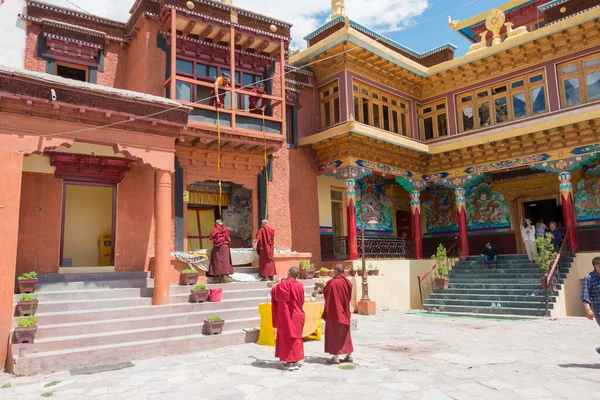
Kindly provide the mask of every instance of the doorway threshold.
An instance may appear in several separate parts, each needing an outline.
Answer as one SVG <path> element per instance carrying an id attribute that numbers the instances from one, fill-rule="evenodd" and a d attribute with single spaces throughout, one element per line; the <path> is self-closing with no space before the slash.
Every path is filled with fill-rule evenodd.
<path id="1" fill-rule="evenodd" d="M 106 273 L 115 272 L 114 266 L 90 266 L 86 267 L 59 267 L 59 274 L 71 274 L 76 273 L 74 274 L 91 273 Z"/>

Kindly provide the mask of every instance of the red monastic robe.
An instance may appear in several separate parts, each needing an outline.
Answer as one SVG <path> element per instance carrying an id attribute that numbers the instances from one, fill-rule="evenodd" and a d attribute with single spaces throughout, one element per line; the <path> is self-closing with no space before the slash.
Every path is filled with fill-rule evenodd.
<path id="1" fill-rule="evenodd" d="M 338 275 L 331 279 L 324 288 L 323 292 L 325 303 L 322 318 L 326 321 L 325 334 L 325 352 L 333 355 L 348 354 L 354 352 L 350 330 L 350 320 L 351 318 L 350 305 L 352 293 L 352 283 L 342 275 Z"/>
<path id="2" fill-rule="evenodd" d="M 258 241 L 257 246 L 257 252 L 259 255 L 259 276 L 264 277 L 271 277 L 276 275 L 276 271 L 274 259 L 274 241 L 275 229 L 267 225 L 259 229 L 257 236 Z"/>
<path id="3" fill-rule="evenodd" d="M 265 104 L 265 100 L 261 97 L 257 96 L 249 96 L 249 102 L 250 112 L 255 114 L 259 114 L 262 115 L 262 108 Z M 259 92 L 258 88 L 256 87 L 251 90 L 251 92 L 258 94 L 263 94 L 266 92 Z"/>
<path id="4" fill-rule="evenodd" d="M 216 225 L 213 229 L 211 233 L 210 239 L 213 245 L 209 270 L 209 274 L 213 276 L 228 275 L 233 273 L 233 269 L 230 251 L 230 239 L 229 228 L 222 225 Z"/>
<path id="5" fill-rule="evenodd" d="M 272 303 L 272 315 L 273 327 L 277 329 L 275 355 L 283 362 L 297 362 L 304 359 L 304 354 L 302 334 L 305 320 L 305 314 L 303 310 L 304 298 L 304 288 L 303 284 L 291 278 L 277 284 L 271 291 Z"/>

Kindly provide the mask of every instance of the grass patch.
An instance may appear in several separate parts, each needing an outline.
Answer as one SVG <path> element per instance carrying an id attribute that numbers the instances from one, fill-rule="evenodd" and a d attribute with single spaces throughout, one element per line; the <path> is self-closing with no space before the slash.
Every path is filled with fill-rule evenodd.
<path id="1" fill-rule="evenodd" d="M 42 394 L 41 393 L 41 397 L 43 397 L 47 398 L 53 396 L 54 392 L 47 392 Z"/>
<path id="2" fill-rule="evenodd" d="M 7 389 L 12 387 L 11 383 L 9 382 L 5 384 L 0 387 L 2 389 Z"/>
<path id="3" fill-rule="evenodd" d="M 61 382 L 59 381 L 54 381 L 50 382 L 44 385 L 44 388 L 52 387 L 55 386 Z"/>
<path id="4" fill-rule="evenodd" d="M 352 364 L 347 364 L 349 365 L 342 365 L 338 367 L 342 370 L 352 370 L 356 369 L 356 366 Z"/>

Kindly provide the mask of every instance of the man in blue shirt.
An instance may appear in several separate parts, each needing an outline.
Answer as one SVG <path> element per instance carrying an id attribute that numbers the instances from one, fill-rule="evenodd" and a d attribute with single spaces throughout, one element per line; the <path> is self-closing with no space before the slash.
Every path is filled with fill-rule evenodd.
<path id="1" fill-rule="evenodd" d="M 550 222 L 549 224 L 550 230 L 551 235 L 552 233 L 552 243 L 554 247 L 554 252 L 558 252 L 562 243 L 563 235 L 557 228 L 557 224 L 554 222 Z"/>
<path id="2" fill-rule="evenodd" d="M 594 270 L 584 277 L 582 291 L 581 300 L 585 309 L 587 318 L 591 320 L 595 318 L 600 327 L 600 257 L 595 257 L 592 261 Z M 600 355 L 600 346 L 596 350 Z"/>

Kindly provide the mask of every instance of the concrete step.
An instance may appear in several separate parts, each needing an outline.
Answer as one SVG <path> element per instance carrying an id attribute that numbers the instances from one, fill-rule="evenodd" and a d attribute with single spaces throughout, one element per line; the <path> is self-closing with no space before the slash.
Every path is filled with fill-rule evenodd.
<path id="1" fill-rule="evenodd" d="M 532 294 L 543 296 L 544 292 L 540 287 L 536 289 L 532 290 L 526 289 L 515 289 L 509 286 L 507 288 L 495 289 L 466 288 L 459 288 L 437 289 L 433 293 L 437 293 L 464 295 L 505 295 L 528 296 Z M 558 292 L 554 291 L 551 295 L 557 296 Z"/>
<path id="2" fill-rule="evenodd" d="M 496 280 L 515 279 L 538 279 L 544 276 L 544 274 L 540 272 L 521 273 L 517 272 L 513 273 L 488 273 L 484 272 L 476 273 L 470 273 L 452 272 L 449 276 L 450 279 L 454 279 L 461 280 L 468 279 L 472 280 L 481 279 L 492 279 Z"/>
<path id="3" fill-rule="evenodd" d="M 14 360 L 13 373 L 17 375 L 32 375 L 40 373 L 47 373 L 97 365 L 109 364 L 138 359 L 196 352 L 229 345 L 256 342 L 257 338 L 257 332 L 246 332 L 238 330 L 228 330 L 226 321 L 225 330 L 221 335 L 208 336 L 202 335 L 190 335 L 130 342 L 124 342 L 117 344 L 44 352 L 29 354 L 21 358 L 17 356 Z"/>
<path id="4" fill-rule="evenodd" d="M 514 301 L 521 302 L 545 302 L 545 297 L 541 294 L 533 296 L 521 295 L 507 295 L 473 294 L 447 293 L 438 292 L 430 294 L 427 301 L 434 300 L 465 300 L 484 301 L 505 303 Z M 551 295 L 550 300 L 552 301 L 556 298 Z"/>
<path id="5" fill-rule="evenodd" d="M 526 260 L 528 259 L 526 254 L 516 254 L 512 255 L 506 254 L 499 254 L 499 258 L 506 260 Z M 467 256 L 467 261 L 482 259 L 481 255 L 469 255 L 471 256 Z"/>
<path id="6" fill-rule="evenodd" d="M 503 270 L 510 269 L 508 270 L 516 269 L 537 268 L 539 271 L 539 266 L 525 262 L 526 263 L 513 263 L 499 262 L 496 266 L 495 270 Z M 461 270 L 463 269 L 468 270 L 473 269 L 486 270 L 485 266 L 482 259 L 478 262 L 472 262 L 464 263 L 460 262 L 455 265 L 453 269 Z M 487 270 L 494 270 L 494 268 L 488 268 Z"/>
<path id="7" fill-rule="evenodd" d="M 442 312 L 449 312 L 462 313 L 479 314 L 502 315 L 536 316 L 541 317 L 546 314 L 545 309 L 529 308 L 514 308 L 504 307 L 500 308 L 482 307 L 457 306 L 451 305 L 434 305 L 426 303 L 424 304 L 424 308 L 429 311 Z"/>
<path id="8" fill-rule="evenodd" d="M 259 273 L 259 270 L 258 266 L 243 266 L 237 267 L 239 266 L 235 266 L 233 267 L 234 273 L 257 274 Z"/>
<path id="9" fill-rule="evenodd" d="M 541 290 L 541 285 L 538 279 L 537 284 L 511 283 L 513 282 L 500 283 L 496 282 L 488 283 L 463 282 L 457 283 L 451 280 L 449 283 L 449 288 L 452 289 L 456 288 L 459 289 L 514 289 L 530 291 L 536 291 Z"/>
<path id="10" fill-rule="evenodd" d="M 540 278 L 520 278 L 504 279 L 499 277 L 491 278 L 461 278 L 453 278 L 449 281 L 452 283 L 472 283 L 489 284 L 496 283 L 517 284 L 521 284 L 540 285 Z"/>
<path id="11" fill-rule="evenodd" d="M 461 306 L 474 308 L 481 307 L 492 307 L 492 304 L 500 304 L 502 308 L 517 308 L 536 309 L 545 308 L 545 301 L 510 301 L 500 302 L 484 299 L 478 300 L 456 299 L 443 299 L 433 298 L 430 296 L 427 300 L 426 304 L 433 306 Z M 552 308 L 552 304 L 549 304 L 549 308 Z"/>
<path id="12" fill-rule="evenodd" d="M 495 269 L 475 268 L 456 268 L 456 267 L 451 270 L 451 273 L 472 274 L 499 274 L 522 273 L 543 273 L 543 271 L 536 267 L 514 268 L 499 268 Z"/>

